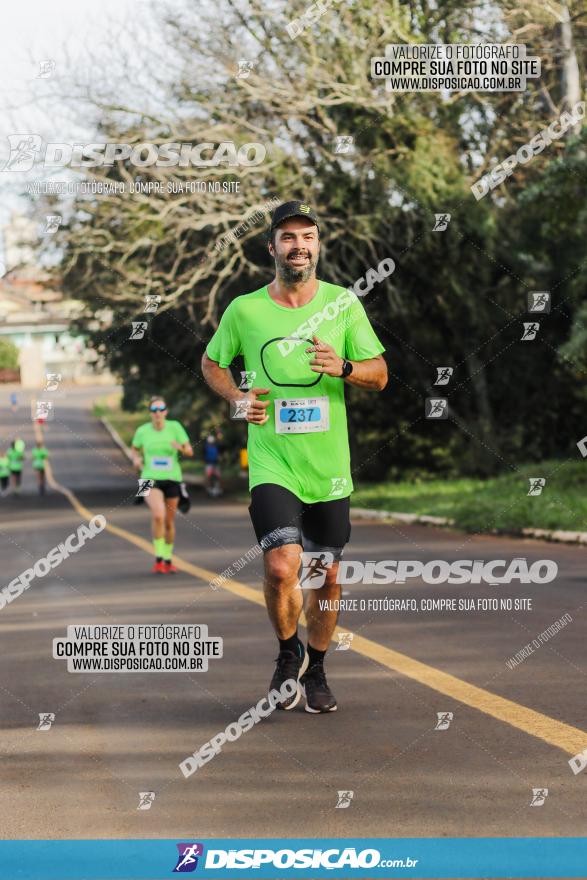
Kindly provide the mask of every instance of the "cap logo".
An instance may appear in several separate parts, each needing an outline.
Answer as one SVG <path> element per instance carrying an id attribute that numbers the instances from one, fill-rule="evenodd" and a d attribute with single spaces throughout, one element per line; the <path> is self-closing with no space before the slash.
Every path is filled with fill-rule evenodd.
<path id="1" fill-rule="evenodd" d="M 299 208 L 300 212 L 301 212 L 305 214 L 310 212 L 311 208 L 307 205 L 300 205 Z"/>

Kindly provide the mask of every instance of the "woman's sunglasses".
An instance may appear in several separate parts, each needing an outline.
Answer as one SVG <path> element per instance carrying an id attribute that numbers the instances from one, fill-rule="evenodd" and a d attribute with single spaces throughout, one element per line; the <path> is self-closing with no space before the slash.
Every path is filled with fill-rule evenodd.
<path id="1" fill-rule="evenodd" d="M 164 405 L 151 405 L 149 408 L 151 413 L 152 412 L 163 412 L 167 410 L 167 407 Z"/>

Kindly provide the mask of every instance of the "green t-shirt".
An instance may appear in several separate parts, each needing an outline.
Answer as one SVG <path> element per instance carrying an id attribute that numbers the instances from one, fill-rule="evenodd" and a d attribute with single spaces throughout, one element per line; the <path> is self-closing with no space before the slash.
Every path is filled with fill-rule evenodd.
<path id="1" fill-rule="evenodd" d="M 18 451 L 12 447 L 10 447 L 7 452 L 7 455 L 9 463 L 10 471 L 14 472 L 18 472 L 22 471 L 24 458 L 24 451 Z"/>
<path id="2" fill-rule="evenodd" d="M 45 470 L 45 462 L 48 457 L 48 450 L 44 447 L 34 447 L 31 451 L 32 459 L 32 463 L 33 469 L 40 470 Z"/>
<path id="3" fill-rule="evenodd" d="M 308 363 L 315 355 L 304 352 L 312 343 L 312 334 L 333 347 L 339 356 L 358 361 L 375 357 L 384 351 L 357 296 L 346 288 L 320 281 L 318 291 L 312 300 L 300 308 L 289 308 L 273 301 L 266 287 L 234 299 L 224 312 L 218 328 L 206 349 L 208 357 L 225 368 L 241 353 L 244 357 L 246 371 L 256 373 L 248 387 L 270 388 L 270 394 L 259 399 L 271 401 L 267 411 L 269 418 L 264 425 L 248 424 L 249 488 L 266 483 L 275 483 L 288 489 L 306 504 L 350 496 L 353 489 L 351 473 L 343 379 L 312 372 Z M 274 400 L 286 401 L 275 407 Z M 320 429 L 307 431 L 308 427 Z"/>
<path id="4" fill-rule="evenodd" d="M 8 477 L 10 473 L 10 469 L 8 456 L 6 455 L 4 456 L 0 456 L 0 477 Z"/>
<path id="5" fill-rule="evenodd" d="M 141 474 L 142 479 L 182 481 L 182 474 L 179 459 L 178 451 L 171 445 L 172 441 L 182 444 L 189 442 L 188 435 L 179 421 L 166 420 L 161 430 L 155 430 L 151 422 L 144 424 L 137 429 L 132 442 L 132 446 L 142 451 L 144 464 Z"/>

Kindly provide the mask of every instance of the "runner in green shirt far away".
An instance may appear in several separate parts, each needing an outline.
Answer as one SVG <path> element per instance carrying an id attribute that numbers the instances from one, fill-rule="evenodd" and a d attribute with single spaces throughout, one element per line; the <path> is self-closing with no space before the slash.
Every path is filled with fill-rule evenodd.
<path id="1" fill-rule="evenodd" d="M 140 485 L 144 481 L 152 481 L 152 487 L 144 486 L 146 502 L 151 511 L 153 544 L 155 555 L 155 561 L 152 571 L 159 574 L 176 572 L 172 557 L 175 534 L 175 518 L 181 493 L 182 474 L 178 452 L 188 457 L 193 457 L 193 450 L 186 432 L 180 422 L 167 419 L 167 403 L 159 396 L 153 396 L 149 406 L 151 421 L 137 428 L 132 443 L 132 452 L 134 464 L 140 472 Z"/>
<path id="2" fill-rule="evenodd" d="M 40 495 L 44 495 L 46 490 L 45 472 L 46 462 L 48 458 L 48 451 L 41 440 L 37 440 L 36 446 L 31 450 L 32 466 L 36 472 L 39 492 Z"/>
<path id="3" fill-rule="evenodd" d="M 350 534 L 350 496 L 352 489 L 344 385 L 379 391 L 387 385 L 387 369 L 381 344 L 371 326 L 361 302 L 351 290 L 316 279 L 316 268 L 320 252 L 320 235 L 317 216 L 309 205 L 297 201 L 280 205 L 272 214 L 269 251 L 275 262 L 276 277 L 265 287 L 234 299 L 226 309 L 202 360 L 203 375 L 212 389 L 231 403 L 233 418 L 246 418 L 248 425 L 249 487 L 251 491 L 250 516 L 264 555 L 264 592 L 268 613 L 279 642 L 279 655 L 270 687 L 278 690 L 288 678 L 301 682 L 296 692 L 278 707 L 292 710 L 304 692 L 307 711 L 314 713 L 333 712 L 338 706 L 325 678 L 323 661 L 336 625 L 341 589 L 337 582 L 338 564 Z M 228 368 L 237 355 L 243 355 L 249 391 L 238 389 Z M 308 633 L 307 651 L 298 637 L 297 628 L 304 601 Z"/>
<path id="4" fill-rule="evenodd" d="M 25 444 L 23 440 L 19 438 L 15 438 L 12 443 L 7 452 L 13 488 L 16 495 L 20 495 L 20 490 L 22 478 L 22 472 L 25 455 Z"/>
<path id="5" fill-rule="evenodd" d="M 0 496 L 4 497 L 7 493 L 10 475 L 10 468 L 8 454 L 0 452 Z"/>

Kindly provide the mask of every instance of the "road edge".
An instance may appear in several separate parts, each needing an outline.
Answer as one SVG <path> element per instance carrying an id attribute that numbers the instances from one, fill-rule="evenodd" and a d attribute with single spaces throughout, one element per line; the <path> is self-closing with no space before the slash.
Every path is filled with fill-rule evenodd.
<path id="1" fill-rule="evenodd" d="M 350 512 L 353 517 L 359 519 L 402 522 L 406 524 L 415 524 L 430 525 L 447 529 L 451 528 L 463 530 L 453 519 L 435 516 L 414 514 L 391 511 L 351 507 Z M 504 530 L 494 529 L 482 534 L 502 535 L 515 538 L 524 537 L 563 543 L 582 544 L 587 545 L 587 532 L 575 532 L 564 530 L 552 530 L 526 527 L 519 530 Z"/>

